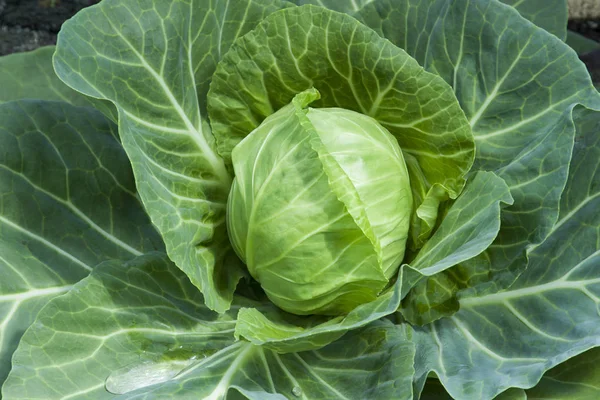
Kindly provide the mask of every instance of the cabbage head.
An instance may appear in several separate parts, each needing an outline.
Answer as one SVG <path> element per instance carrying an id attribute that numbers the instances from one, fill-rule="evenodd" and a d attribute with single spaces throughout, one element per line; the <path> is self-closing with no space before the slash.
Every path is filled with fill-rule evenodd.
<path id="1" fill-rule="evenodd" d="M 297 95 L 293 102 L 270 116 L 235 148 L 232 154 L 235 176 L 228 202 L 228 219 L 229 235 L 237 253 L 246 264 L 251 275 L 259 282 L 272 302 L 284 310 L 297 314 L 344 314 L 361 304 L 374 300 L 396 274 L 405 253 L 412 203 L 409 176 L 402 152 L 395 138 L 374 119 L 354 111 L 337 108 L 304 108 L 305 104 L 319 94 L 313 89 Z"/>

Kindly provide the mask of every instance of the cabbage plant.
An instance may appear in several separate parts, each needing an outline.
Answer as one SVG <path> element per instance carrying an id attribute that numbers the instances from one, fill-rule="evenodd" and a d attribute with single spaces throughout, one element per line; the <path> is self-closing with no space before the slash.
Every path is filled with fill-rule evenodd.
<path id="1" fill-rule="evenodd" d="M 62 27 L 56 47 L 0 58 L 0 378 L 3 399 L 189 398 L 194 399 L 504 399 L 597 397 L 600 283 L 599 156 L 600 96 L 575 51 L 566 44 L 566 0 L 334 0 L 105 0 L 78 13 Z"/>

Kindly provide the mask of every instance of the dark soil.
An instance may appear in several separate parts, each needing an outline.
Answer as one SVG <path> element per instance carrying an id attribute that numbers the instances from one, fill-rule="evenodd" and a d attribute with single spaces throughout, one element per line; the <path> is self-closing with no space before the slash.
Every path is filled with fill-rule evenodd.
<path id="1" fill-rule="evenodd" d="M 600 20 L 570 20 L 568 23 L 568 29 L 572 31 L 576 32 L 593 40 L 600 42 Z"/>
<path id="2" fill-rule="evenodd" d="M 568 22 L 568 29 L 576 32 L 590 39 L 600 42 L 600 20 L 573 20 Z M 584 62 L 589 71 L 593 81 L 598 88 L 600 84 L 600 50 L 595 50 L 588 53 L 580 55 L 580 59 Z"/>
<path id="3" fill-rule="evenodd" d="M 11 53 L 32 50 L 38 47 L 56 43 L 56 36 L 63 22 L 83 8 L 99 2 L 99 0 L 0 0 L 0 56 Z"/>

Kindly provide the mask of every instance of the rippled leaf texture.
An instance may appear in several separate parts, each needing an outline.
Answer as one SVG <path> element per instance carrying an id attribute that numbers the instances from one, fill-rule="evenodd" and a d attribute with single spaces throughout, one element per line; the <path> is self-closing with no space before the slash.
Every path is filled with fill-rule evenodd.
<path id="1" fill-rule="evenodd" d="M 475 288 L 481 292 L 509 286 L 526 266 L 525 250 L 545 238 L 556 221 L 560 196 L 566 180 L 574 132 L 572 110 L 575 105 L 583 104 L 596 109 L 600 108 L 600 97 L 593 87 L 585 68 L 571 49 L 556 37 L 527 22 L 512 8 L 495 1 L 479 0 L 429 1 L 407 0 L 401 1 L 377 0 L 362 9 L 356 16 L 417 59 L 428 71 L 438 74 L 452 86 L 473 130 L 477 151 L 474 169 L 494 171 L 508 183 L 515 204 L 503 211 L 501 231 L 496 241 L 484 255 L 492 281 Z M 473 274 L 482 272 L 475 267 Z"/>
<path id="2" fill-rule="evenodd" d="M 481 254 L 495 239 L 500 228 L 500 208 L 513 203 L 509 188 L 504 181 L 491 172 L 477 172 L 469 182 L 457 200 L 450 208 L 436 232 L 420 251 L 411 263 L 412 267 L 423 272 L 431 270 L 427 275 L 433 275 L 417 284 L 403 301 L 401 311 L 404 317 L 413 324 L 426 324 L 458 310 L 458 301 L 454 295 L 458 289 L 448 268 Z"/>
<path id="3" fill-rule="evenodd" d="M 460 299 L 460 311 L 452 316 L 416 329 L 417 353 L 424 355 L 417 366 L 417 376 L 423 379 L 429 371 L 434 371 L 447 389 L 456 399 L 488 399 L 510 387 L 530 388 L 536 384 L 545 371 L 565 360 L 600 344 L 600 316 L 598 306 L 600 299 L 600 204 L 600 113 L 584 109 L 578 111 L 578 128 L 568 181 L 562 198 L 559 219 L 547 239 L 530 253 L 530 265 L 508 290 Z"/>
<path id="4" fill-rule="evenodd" d="M 0 105 L 0 383 L 4 380 L 10 368 L 10 359 L 24 330 L 32 323 L 38 311 L 51 298 L 67 291 L 73 284 L 86 276 L 98 262 L 110 259 L 128 260 L 148 250 L 162 249 L 162 243 L 137 198 L 133 178 L 127 157 L 116 139 L 116 126 L 97 111 L 56 102 L 23 100 Z"/>
<path id="5" fill-rule="evenodd" d="M 557 400 L 595 400 L 600 398 L 600 348 L 596 348 L 572 358 L 548 371 L 534 388 L 527 390 L 527 399 L 534 400 L 538 399 Z"/>
<path id="6" fill-rule="evenodd" d="M 233 334 L 236 308 L 249 304 L 247 300 L 237 299 L 233 308 L 225 314 L 217 315 L 205 306 L 201 295 L 182 272 L 161 254 L 149 254 L 127 263 L 107 262 L 97 267 L 90 276 L 75 286 L 69 293 L 50 302 L 24 337 L 14 358 L 15 366 L 3 390 L 3 395 L 10 399 L 113 398 L 138 398 L 225 399 L 226 395 L 238 390 L 250 399 L 360 399 L 412 399 L 411 385 L 414 348 L 404 333 L 389 322 L 377 322 L 362 330 L 347 335 L 339 341 L 318 351 L 281 355 L 243 341 L 234 341 Z M 361 360 L 360 365 L 349 361 Z"/>
<path id="7" fill-rule="evenodd" d="M 268 17 L 254 30 L 234 44 L 217 68 L 209 94 L 209 113 L 220 153 L 229 160 L 232 149 L 266 117 L 290 102 L 297 93 L 315 87 L 321 94 L 321 100 L 314 103 L 314 107 L 338 107 L 356 111 L 374 118 L 396 137 L 407 161 L 415 207 L 412 224 L 413 245 L 418 248 L 431 233 L 436 220 L 439 202 L 448 198 L 456 198 L 464 185 L 464 176 L 471 166 L 474 154 L 472 136 L 465 118 L 449 86 L 436 76 L 426 72 L 407 54 L 349 16 L 314 6 L 303 6 L 284 10 Z"/>
<path id="8" fill-rule="evenodd" d="M 230 249 L 225 228 L 225 207 L 231 179 L 222 160 L 214 149 L 212 135 L 206 119 L 205 107 L 208 85 L 217 63 L 235 39 L 252 28 L 266 15 L 284 6 L 277 0 L 256 2 L 251 0 L 210 1 L 202 0 L 179 0 L 167 2 L 105 0 L 98 5 L 84 10 L 64 25 L 59 36 L 55 65 L 58 76 L 74 89 L 91 96 L 110 100 L 117 106 L 119 117 L 119 131 L 125 148 L 132 163 L 141 198 L 155 224 L 163 236 L 169 255 L 203 293 L 210 308 L 221 312 L 228 309 L 236 286 L 243 273 L 241 267 L 228 256 Z"/>
<path id="9" fill-rule="evenodd" d="M 567 27 L 568 11 L 567 0 L 501 0 L 501 2 L 509 5 L 515 8 L 522 16 L 540 27 L 553 34 L 562 40 L 566 40 L 567 34 Z"/>

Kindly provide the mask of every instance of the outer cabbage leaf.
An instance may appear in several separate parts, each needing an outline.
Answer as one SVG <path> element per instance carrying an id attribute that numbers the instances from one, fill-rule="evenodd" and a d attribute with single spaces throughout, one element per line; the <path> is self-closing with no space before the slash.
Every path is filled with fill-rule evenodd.
<path id="1" fill-rule="evenodd" d="M 30 52 L 12 54 L 7 56 L 0 57 L 0 86 L 2 90 L 0 94 L 0 104 L 9 101 L 25 99 L 34 99 L 66 102 L 73 105 L 93 107 L 102 112 L 113 121 L 117 121 L 116 109 L 108 102 L 87 97 L 65 85 L 55 74 L 52 63 L 52 56 L 55 50 L 55 46 L 46 46 Z"/>
<path id="2" fill-rule="evenodd" d="M 110 259 L 128 260 L 146 251 L 163 249 L 163 244 L 136 196 L 135 185 L 127 157 L 116 138 L 116 126 L 97 111 L 57 102 L 24 100 L 0 105 L 0 384 L 10 371 L 10 359 L 24 331 L 34 320 L 38 312 L 52 297 L 65 293 L 75 283 L 86 276 L 98 262 Z"/>
<path id="3" fill-rule="evenodd" d="M 565 42 L 567 35 L 568 5 L 566 0 L 499 0 L 513 7 L 524 17 L 538 26 L 553 34 Z"/>
<path id="4" fill-rule="evenodd" d="M 364 7 L 355 16 L 416 58 L 429 71 L 438 75 L 451 85 L 471 125 L 477 146 L 477 154 L 473 169 L 493 171 L 506 181 L 514 199 L 514 205 L 503 210 L 501 228 L 498 238 L 474 265 L 465 266 L 463 275 L 475 277 L 472 284 L 480 284 L 474 290 L 482 293 L 509 286 L 527 265 L 525 250 L 546 238 L 557 218 L 559 201 L 566 178 L 574 132 L 572 110 L 575 105 L 582 104 L 595 109 L 600 108 L 600 96 L 592 86 L 586 70 L 573 51 L 557 38 L 522 18 L 515 9 L 496 1 L 478 0 L 433 1 L 407 0 L 400 1 L 376 0 Z"/>
<path id="5" fill-rule="evenodd" d="M 218 315 L 207 308 L 201 295 L 184 274 L 163 255 L 155 253 L 139 257 L 127 263 L 107 262 L 97 267 L 91 275 L 79 283 L 67 294 L 51 301 L 41 312 L 36 322 L 26 333 L 14 358 L 15 366 L 3 389 L 3 395 L 10 399 L 115 398 L 142 398 L 224 399 L 237 391 L 249 399 L 348 399 L 363 398 L 387 400 L 412 398 L 411 381 L 413 374 L 414 347 L 404 332 L 389 322 L 378 321 L 318 351 L 283 355 L 233 338 L 236 308 L 252 303 L 239 297 L 234 300 L 234 306 L 226 313 Z"/>
<path id="6" fill-rule="evenodd" d="M 600 398 L 600 348 L 595 348 L 568 360 L 547 371 L 536 386 L 526 391 L 527 395 L 527 399 L 570 400 L 594 400 Z"/>
<path id="7" fill-rule="evenodd" d="M 374 118 L 398 139 L 409 169 L 415 207 L 411 226 L 413 247 L 418 248 L 431 233 L 436 221 L 439 202 L 451 198 L 456 198 L 464 186 L 464 176 L 471 167 L 474 151 L 472 136 L 462 111 L 447 84 L 437 77 L 424 71 L 410 56 L 349 16 L 314 6 L 303 6 L 284 10 L 267 17 L 255 29 L 235 43 L 219 65 L 215 73 L 208 98 L 210 118 L 220 153 L 229 163 L 231 150 L 270 114 L 289 103 L 296 94 L 314 86 L 321 94 L 321 100 L 314 103 L 314 107 L 338 107 L 359 112 Z"/>
<path id="8" fill-rule="evenodd" d="M 163 236 L 169 255 L 203 293 L 210 308 L 221 312 L 228 309 L 236 286 L 243 273 L 242 266 L 229 256 L 230 250 L 225 227 L 225 210 L 231 179 L 223 161 L 215 151 L 212 134 L 206 119 L 206 92 L 216 64 L 236 38 L 251 29 L 268 14 L 286 5 L 278 0 L 253 1 L 249 0 L 178 0 L 167 2 L 141 2 L 133 0 L 107 0 L 82 11 L 64 24 L 60 34 L 54 63 L 58 76 L 71 87 L 90 96 L 109 100 L 116 105 L 119 115 L 119 132 L 132 164 L 141 198 L 155 224 Z"/>
<path id="9" fill-rule="evenodd" d="M 567 0 L 499 0 L 502 2 L 512 6 L 518 10 L 521 15 L 540 27 L 557 36 L 562 40 L 565 40 L 567 35 L 567 19 L 568 15 Z M 363 7 L 372 3 L 376 3 L 378 0 L 292 0 L 296 5 L 313 4 L 337 11 L 347 13 L 351 15 L 360 14 Z M 414 12 L 412 9 L 408 12 Z"/>
<path id="10" fill-rule="evenodd" d="M 30 52 L 13 54 L 0 57 L 0 92 L 0 103 L 16 100 L 27 99 L 35 99 L 57 101 L 63 101 L 76 106 L 90 106 L 88 98 L 64 84 L 55 74 L 52 64 L 52 56 L 54 52 L 54 46 L 46 46 Z"/>
<path id="11" fill-rule="evenodd" d="M 532 388 L 547 370 L 574 356 L 600 344 L 600 315 L 598 307 L 600 300 L 600 216 L 597 211 L 600 206 L 600 113 L 584 109 L 578 111 L 578 130 L 566 188 L 561 199 L 560 215 L 548 238 L 530 253 L 530 265 L 508 290 L 460 298 L 460 312 L 424 327 L 414 327 L 418 354 L 423 354 L 417 365 L 417 384 L 421 383 L 430 371 L 434 371 L 453 397 L 463 399 L 489 399 L 510 387 Z"/>

